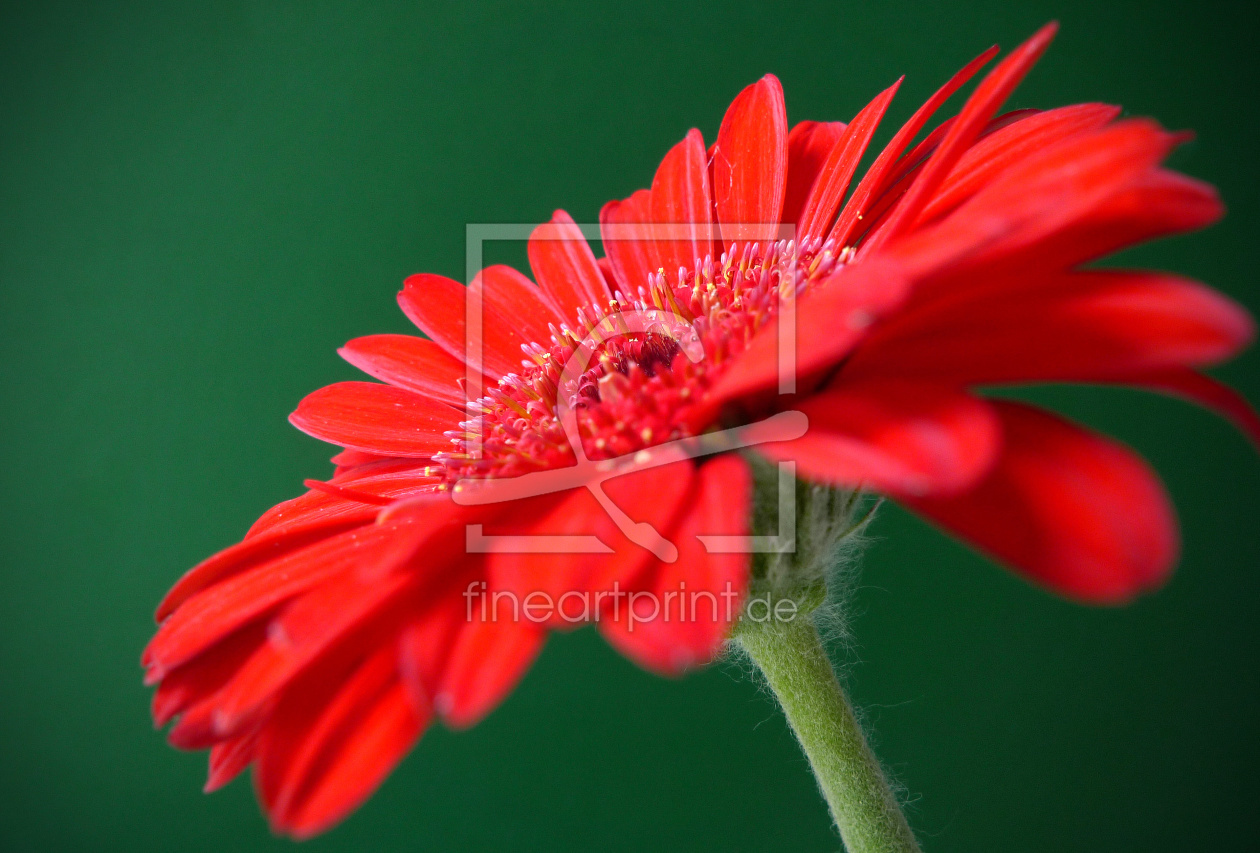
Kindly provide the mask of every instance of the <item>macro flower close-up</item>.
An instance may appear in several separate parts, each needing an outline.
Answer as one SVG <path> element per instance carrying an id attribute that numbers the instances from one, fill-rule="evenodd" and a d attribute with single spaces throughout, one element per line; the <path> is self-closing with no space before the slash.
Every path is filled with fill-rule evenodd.
<path id="1" fill-rule="evenodd" d="M 1207 226 L 1222 213 L 1213 188 L 1161 167 L 1180 137 L 1102 103 L 998 114 L 998 109 L 1052 40 L 1053 24 L 1013 51 L 984 78 L 959 112 L 909 148 L 939 106 L 997 52 L 982 53 L 921 107 L 856 181 L 855 170 L 897 86 L 889 87 L 848 123 L 806 121 L 789 129 L 780 81 L 769 75 L 738 94 L 709 149 L 694 129 L 666 155 L 650 186 L 600 211 L 607 257 L 598 260 L 570 216 L 560 210 L 529 238 L 532 279 L 506 266 L 487 267 L 469 286 L 429 273 L 409 277 L 398 303 L 427 338 L 387 335 L 353 339 L 341 355 L 384 383 L 344 382 L 308 395 L 290 419 L 301 430 L 343 448 L 334 477 L 264 515 L 241 543 L 189 571 L 157 609 L 162 626 L 144 656 L 158 725 L 179 717 L 169 737 L 180 748 L 210 748 L 210 790 L 254 764 L 260 797 L 277 830 L 302 836 L 325 829 L 365 798 L 435 717 L 457 728 L 477 722 L 517 683 L 551 629 L 593 620 L 612 644 L 644 667 L 669 675 L 713 658 L 732 631 L 750 582 L 764 581 L 793 604 L 818 577 L 808 568 L 754 579 L 752 554 L 708 547 L 701 536 L 749 536 L 755 476 L 750 461 L 703 439 L 718 427 L 782 409 L 805 414 L 807 429 L 767 433 L 751 452 L 792 464 L 808 484 L 890 495 L 1056 593 L 1094 603 L 1122 602 L 1163 583 L 1178 552 L 1176 521 L 1159 479 L 1128 449 L 1035 407 L 976 396 L 975 386 L 1060 381 L 1116 383 L 1178 393 L 1223 409 L 1260 437 L 1251 409 L 1194 369 L 1227 359 L 1252 341 L 1254 326 L 1246 311 L 1199 283 L 1154 271 L 1081 270 L 1083 264 L 1139 241 Z M 592 488 L 463 503 L 457 495 L 541 471 L 574 468 L 583 460 L 630 459 L 609 476 L 609 499 L 631 521 L 671 533 L 677 542 L 628 539 Z M 600 533 L 606 553 L 469 545 L 464 523 L 491 523 L 521 534 Z M 780 394 L 780 352 L 795 345 L 792 390 Z M 692 438 L 679 458 L 653 458 L 653 447 Z M 793 341 L 781 340 L 785 300 L 792 299 Z M 469 300 L 476 298 L 482 333 L 468 335 Z M 508 607 L 539 592 L 532 614 Z M 657 225 L 681 225 L 680 234 L 653 235 Z M 797 236 L 776 240 L 781 223 Z"/>
<path id="2" fill-rule="evenodd" d="M 170 334 L 146 323 L 145 359 L 219 360 L 270 352 L 234 390 L 185 380 L 171 361 L 165 400 L 126 404 L 141 425 L 166 407 L 162 430 L 142 440 L 121 417 L 112 439 L 232 473 L 231 493 L 185 481 L 186 513 L 149 487 L 127 552 L 168 585 L 140 659 L 153 722 L 172 747 L 202 755 L 205 793 L 229 787 L 234 816 L 253 798 L 268 827 L 221 825 L 222 844 L 337 842 L 388 848 L 372 799 L 410 754 L 406 775 L 381 793 L 399 826 L 443 849 L 496 849 L 563 812 L 564 825 L 524 847 L 598 846 L 619 807 L 591 805 L 624 791 L 672 841 L 630 822 L 620 843 L 694 849 L 704 825 L 759 848 L 826 844 L 856 853 L 984 848 L 1027 827 L 1027 848 L 1110 845 L 1118 838 L 1190 839 L 1172 807 L 1133 800 L 1147 829 L 1135 831 L 1126 807 L 1055 835 L 1056 815 L 1103 785 L 1159 785 L 1179 767 L 1235 767 L 1255 745 L 1230 721 L 1199 750 L 1195 710 L 1215 696 L 1221 720 L 1242 720 L 1256 693 L 1227 674 L 1249 663 L 1237 648 L 1190 663 L 1188 637 L 1245 637 L 1254 620 L 1222 625 L 1223 607 L 1255 608 L 1235 579 L 1245 573 L 1260 437 L 1253 385 L 1217 371 L 1254 343 L 1256 293 L 1200 281 L 1246 262 L 1212 250 L 1235 215 L 1195 163 L 1204 129 L 1185 130 L 1112 103 L 1108 88 L 1074 76 L 1072 100 L 1023 99 L 1024 87 L 1074 70 L 1055 56 L 1060 23 L 1023 26 L 1012 48 L 991 47 L 979 23 L 948 49 L 919 29 L 919 61 L 872 59 L 838 97 L 810 89 L 789 51 L 721 67 L 725 100 L 693 99 L 686 132 L 627 131 L 672 94 L 627 77 L 640 99 L 590 107 L 579 84 L 514 104 L 515 116 L 621 109 L 633 116 L 598 153 L 551 140 L 553 163 L 585 155 L 596 187 L 580 190 L 561 168 L 495 172 L 436 139 L 455 131 L 439 111 L 421 137 L 445 153 L 431 159 L 529 206 L 467 204 L 446 215 L 432 186 L 401 209 L 356 210 L 342 193 L 242 214 L 241 243 L 207 243 L 208 256 L 263 258 L 270 248 L 243 235 L 284 226 L 298 246 L 338 239 L 340 210 L 361 236 L 418 217 L 463 243 L 438 263 L 408 248 L 395 320 L 383 319 L 393 284 L 368 261 L 353 294 L 306 288 L 331 274 L 319 261 L 229 290 L 245 314 L 275 296 L 294 320 L 247 339 L 172 290 Z M 308 384 L 288 419 L 332 464 L 288 456 L 278 432 L 270 464 L 234 424 L 268 417 L 274 379 L 309 361 Z M 621 721 L 682 738 L 638 770 L 601 730 Z M 154 561 L 171 526 L 202 528 L 185 574 Z M 392 125 L 393 94 L 337 88 L 334 103 Z M 1163 786 L 1169 802 L 1198 802 L 1216 789 L 1186 772 Z M 113 518 L 134 500 L 121 485 L 142 476 L 109 450 L 96 463 L 117 471 Z M 334 153 L 369 131 L 362 125 L 321 124 L 317 143 Z M 96 392 L 138 399 L 150 372 L 103 378 Z M 879 667 L 907 677 L 878 701 L 853 686 Z M 1000 814 L 1017 781 L 1061 778 L 1060 793 L 1022 792 L 1020 811 Z M 291 196 L 317 177 L 277 156 L 275 185 Z M 248 122 L 232 151 L 231 186 L 249 185 Z M 197 792 L 183 781 L 160 793 L 175 823 Z M 932 51 L 973 58 L 923 84 Z M 153 254 L 172 225 L 154 216 L 136 233 Z M 512 133 L 485 141 L 527 159 L 535 142 Z M 211 541 L 222 519 L 255 517 L 240 538 Z M 1181 574 L 1222 586 L 1217 598 L 1187 596 Z M 336 352 L 357 376 L 323 358 L 318 347 L 342 328 Z M 275 103 L 331 96 L 293 82 Z M 245 32 L 272 33 L 287 18 L 252 15 Z M 373 166 L 380 194 L 403 197 L 388 168 Z M 635 783 L 592 773 L 615 755 Z M 782 736 L 770 753 L 757 732 L 767 719 Z M 671 715 L 654 695 L 677 689 L 683 704 Z M 532 782 L 511 754 L 544 762 Z M 367 237 L 353 257 L 395 248 Z M 225 106 L 213 133 L 245 120 Z M 902 661 L 866 649 L 916 647 Z M 196 804 L 213 824 L 218 796 Z M 1228 200 L 1234 179 L 1214 170 Z"/>

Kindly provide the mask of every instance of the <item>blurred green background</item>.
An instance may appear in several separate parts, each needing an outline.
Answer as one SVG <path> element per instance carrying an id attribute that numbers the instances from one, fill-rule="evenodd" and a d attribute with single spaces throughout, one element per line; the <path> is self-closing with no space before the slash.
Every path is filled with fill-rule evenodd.
<path id="1" fill-rule="evenodd" d="M 290 846 L 270 836 L 244 779 L 210 798 L 200 794 L 205 755 L 173 752 L 151 728 L 137 660 L 158 598 L 186 567 L 238 538 L 260 512 L 328 471 L 330 449 L 288 427 L 284 418 L 306 391 L 355 374 L 333 351 L 351 336 L 409 329 L 393 298 L 405 274 L 429 270 L 462 278 L 465 222 L 541 222 L 557 206 L 591 222 L 603 202 L 646 185 L 661 154 L 695 124 L 711 141 L 726 105 L 740 88 L 770 70 L 784 80 L 790 118 L 846 118 L 901 73 L 909 74 L 882 138 L 955 69 L 994 40 L 1009 48 L 1051 17 L 1065 29 L 1010 106 L 1107 100 L 1199 134 L 1173 165 L 1220 186 L 1231 214 L 1211 231 L 1132 252 L 1126 259 L 1195 275 L 1260 310 L 1254 258 L 1260 213 L 1253 11 L 1210 3 L 984 2 L 959 4 L 829 3 L 778 11 L 748 3 L 566 5 L 241 3 L 7 5 L 0 23 L 0 419 L 5 447 L 0 615 L 0 842 L 2 850 L 263 850 Z M 928 851 L 1245 849 L 1253 846 L 1260 757 L 1256 653 L 1260 630 L 1260 460 L 1227 425 L 1175 402 L 1127 392 L 1061 388 L 1037 396 L 1139 447 L 1165 476 L 1182 513 L 1186 556 L 1170 587 L 1126 610 L 1084 610 L 1035 591 L 896 509 L 882 514 L 856 597 L 856 646 L 838 652 Z M 434 729 L 373 800 L 311 850 L 839 849 L 806 767 L 774 706 L 732 665 L 673 682 L 638 672 L 587 631 L 554 639 L 520 689 L 484 725 L 462 735 Z M 1254 351 L 1218 373 L 1260 402 L 1260 353 Z"/>

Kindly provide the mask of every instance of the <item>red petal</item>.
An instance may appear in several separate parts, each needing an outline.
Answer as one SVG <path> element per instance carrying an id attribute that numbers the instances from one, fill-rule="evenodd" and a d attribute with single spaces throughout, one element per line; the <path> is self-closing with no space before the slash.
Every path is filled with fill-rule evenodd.
<path id="1" fill-rule="evenodd" d="M 898 236 L 912 224 L 963 155 L 979 135 L 990 119 L 1044 52 L 1057 31 L 1058 23 L 1049 23 L 1014 51 L 987 75 L 969 99 L 925 169 L 904 197 L 887 226 L 874 238 L 868 251 L 873 251 L 880 244 Z"/>
<path id="2" fill-rule="evenodd" d="M 538 226 L 532 233 L 528 245 L 529 264 L 543 290 L 557 307 L 567 322 L 574 323 L 579 307 L 589 312 L 589 306 L 594 305 L 604 308 L 610 296 L 596 261 L 582 232 L 566 212 L 557 209 L 549 222 Z"/>
<path id="3" fill-rule="evenodd" d="M 396 572 L 365 579 L 360 572 L 351 572 L 312 589 L 293 602 L 268 628 L 270 643 L 242 667 L 217 696 L 214 724 L 216 732 L 224 736 L 237 734 L 243 722 L 252 719 L 263 706 L 332 647 L 352 636 L 352 632 L 364 626 L 371 628 L 383 623 L 380 614 L 388 604 L 401 602 L 404 591 L 417 583 L 412 573 Z"/>
<path id="4" fill-rule="evenodd" d="M 214 697 L 209 697 L 181 713 L 177 721 L 168 732 L 168 743 L 174 748 L 188 751 L 207 749 L 226 739 L 214 728 L 214 716 L 215 710 Z M 241 734 L 246 734 L 246 730 L 242 728 Z"/>
<path id="5" fill-rule="evenodd" d="M 494 553 L 489 556 L 488 569 L 491 589 L 511 592 L 519 602 L 534 592 L 546 595 L 557 608 L 546 622 L 553 628 L 572 628 L 586 620 L 560 611 L 565 592 L 609 591 L 615 581 L 624 588 L 652 558 L 651 552 L 628 539 L 587 488 L 574 489 L 555 502 L 554 508 L 540 519 L 530 519 L 522 533 L 547 536 L 594 536 L 610 549 L 612 553 Z M 680 512 L 692 480 L 692 462 L 686 461 L 634 471 L 605 480 L 602 491 L 636 523 L 647 523 L 662 535 L 671 528 Z"/>
<path id="6" fill-rule="evenodd" d="M 442 496 L 415 506 L 414 511 L 398 511 L 389 519 L 372 527 L 384 531 L 383 541 L 365 549 L 351 570 L 330 578 L 287 605 L 268 625 L 269 644 L 242 667 L 217 696 L 214 723 L 219 735 L 234 735 L 286 686 L 317 662 L 341 655 L 354 655 L 357 649 L 383 643 L 382 637 L 396 638 L 404 620 L 414 611 L 416 598 L 433 593 L 433 582 L 443 582 L 464 546 L 463 519 L 468 512 Z M 423 560 L 415 558 L 423 548 Z"/>
<path id="7" fill-rule="evenodd" d="M 484 303 L 498 316 L 506 319 L 524 343 L 536 343 L 549 341 L 551 334 L 548 324 L 558 324 L 564 321 L 562 314 L 541 289 L 516 269 L 505 265 L 493 265 L 482 270 L 474 279 L 469 288 L 482 294 Z M 518 350 L 515 354 L 518 364 L 521 357 Z"/>
<path id="8" fill-rule="evenodd" d="M 971 298 L 947 299 L 889 323 L 861 347 L 846 366 L 846 376 L 899 376 L 971 385 L 1039 381 L 1087 381 L 1169 366 L 1199 366 L 1216 363 L 1237 353 L 1254 338 L 1254 324 L 1243 308 L 1219 293 L 1196 282 L 1158 273 L 1102 271 L 1052 274 L 1032 290 L 1028 282 L 1009 282 L 1006 292 L 979 291 Z"/>
<path id="9" fill-rule="evenodd" d="M 250 568 L 188 598 L 161 626 L 146 650 L 144 660 L 153 678 L 161 676 L 288 600 L 354 567 L 370 565 L 388 555 L 391 544 L 403 528 L 414 523 L 409 518 L 388 524 L 372 525 L 349 531 Z"/>
<path id="10" fill-rule="evenodd" d="M 521 359 L 521 345 L 529 342 L 520 332 L 520 320 L 505 309 L 500 310 L 490 292 L 480 288 L 475 291 L 446 277 L 430 274 L 419 274 L 408 277 L 398 297 L 399 306 L 410 320 L 445 351 L 462 363 L 471 362 L 473 367 L 495 378 L 519 370 Z M 479 313 L 481 327 L 479 335 L 469 330 L 467 321 L 469 309 Z M 480 302 L 470 302 L 470 296 L 481 297 Z"/>
<path id="11" fill-rule="evenodd" d="M 312 730 L 328 712 L 330 708 L 348 697 L 352 700 L 371 697 L 371 691 L 363 689 L 379 685 L 381 669 L 388 670 L 391 655 L 396 655 L 396 645 L 385 635 L 374 645 L 360 643 L 352 645 L 342 644 L 326 655 L 285 689 L 271 705 L 258 728 L 255 760 L 254 787 L 264 810 L 273 816 L 282 796 L 292 791 L 295 762 L 307 747 Z M 364 671 L 377 676 L 375 685 L 369 683 Z M 354 690 L 346 688 L 357 680 Z"/>
<path id="12" fill-rule="evenodd" d="M 417 707 L 433 707 L 457 636 L 465 624 L 472 621 L 474 608 L 479 608 L 480 599 L 476 595 L 484 573 L 468 571 L 466 580 L 462 578 L 455 582 L 451 589 L 468 595 L 445 594 L 440 597 L 411 620 L 401 632 L 399 639 L 399 675 Z"/>
<path id="13" fill-rule="evenodd" d="M 1149 466 L 1130 450 L 1043 411 L 1012 402 L 996 402 L 1005 430 L 1004 453 L 988 477 L 970 492 L 956 497 L 910 501 L 908 505 L 1032 580 L 1070 598 L 1097 604 L 1121 603 L 1164 583 L 1178 554 L 1177 524 L 1169 499 Z"/>
<path id="14" fill-rule="evenodd" d="M 282 531 L 282 525 L 238 547 L 250 558 L 230 576 L 178 603 L 179 610 L 163 624 L 142 657 L 149 684 L 161 679 L 166 673 L 221 638 L 310 587 L 354 567 L 363 572 L 386 569 L 405 559 L 416 539 L 434 539 L 431 549 L 450 546 L 446 539 L 460 538 L 445 528 L 465 512 L 440 494 L 407 499 L 383 511 L 378 507 L 369 507 L 378 524 L 358 526 L 335 536 L 326 533 L 314 544 L 290 547 L 286 539 L 277 545 L 286 547 L 273 554 L 243 550 L 257 542 L 260 546 Z M 211 560 L 199 568 L 213 568 Z M 196 569 L 185 580 L 195 580 Z"/>
<path id="15" fill-rule="evenodd" d="M 378 508 L 339 501 L 325 513 L 314 514 L 297 523 L 237 544 L 214 555 L 188 571 L 171 589 L 157 608 L 156 619 L 162 623 L 191 596 L 221 581 L 305 547 L 369 523 L 376 515 Z M 332 504 L 331 499 L 325 498 L 325 504 Z"/>
<path id="16" fill-rule="evenodd" d="M 689 510 L 670 535 L 680 551 L 675 563 L 658 563 L 653 572 L 626 597 L 606 605 L 598 626 L 611 644 L 643 667 L 667 675 L 677 675 L 685 669 L 711 661 L 717 655 L 741 609 L 748 582 L 749 553 L 711 553 L 697 536 L 745 536 L 749 534 L 753 483 L 747 464 L 736 455 L 724 455 L 702 465 L 695 490 L 688 500 Z M 641 618 L 631 619 L 631 608 Z"/>
<path id="17" fill-rule="evenodd" d="M 154 694 L 152 702 L 152 715 L 155 726 L 163 726 L 176 716 L 216 693 L 230 678 L 265 642 L 266 636 L 263 624 L 254 624 L 236 632 L 163 676 Z"/>
<path id="18" fill-rule="evenodd" d="M 650 228 L 640 226 L 651 221 L 649 190 L 640 190 L 623 201 L 610 201 L 600 210 L 601 239 L 621 291 L 628 297 L 635 296 L 639 288 L 647 285 L 648 277 L 656 272 L 661 266 Z"/>
<path id="19" fill-rule="evenodd" d="M 712 202 L 709 188 L 706 150 L 700 132 L 694 129 L 668 152 L 659 167 L 653 180 L 650 197 L 650 211 L 653 222 L 662 225 L 678 224 L 687 234 L 686 238 L 676 240 L 658 239 L 656 243 L 659 262 L 672 283 L 680 267 L 694 271 L 700 262 L 713 254 Z"/>
<path id="20" fill-rule="evenodd" d="M 759 81 L 744 89 L 732 103 L 723 119 L 712 150 L 713 190 L 723 244 L 776 238 L 785 194 L 787 171 L 787 121 L 781 85 L 774 75 L 767 75 Z M 767 226 L 749 230 L 748 226 Z"/>
<path id="21" fill-rule="evenodd" d="M 1063 269 L 1070 258 L 1058 258 L 1055 253 L 1062 244 L 1047 244 L 1045 239 L 1089 218 L 1117 194 L 1144 180 L 1179 140 L 1147 120 L 1128 120 L 1095 131 L 1079 133 L 1028 158 L 1009 169 L 938 224 L 914 231 L 889 251 L 921 277 L 928 278 L 946 273 L 950 282 L 973 280 L 978 265 L 993 264 L 1004 258 L 1020 257 L 1020 264 L 1007 272 L 1030 269 Z M 943 282 L 931 284 L 931 292 L 951 289 Z M 1038 263 L 1030 266 L 1028 253 L 1034 252 Z"/>
<path id="22" fill-rule="evenodd" d="M 876 230 L 885 216 L 891 211 L 913 184 L 956 121 L 956 116 L 944 120 L 903 156 L 884 167 L 884 174 L 872 180 L 870 188 L 865 190 L 860 184 L 854 196 L 865 195 L 860 206 L 851 199 L 832 233 L 835 237 L 846 236 L 842 245 L 855 245 L 869 232 Z M 863 183 L 870 178 L 875 166 L 864 177 Z"/>
<path id="23" fill-rule="evenodd" d="M 890 214 L 930 161 L 931 157 L 956 122 L 957 116 L 944 120 L 906 154 L 887 168 L 886 175 L 881 177 L 878 183 L 873 183 L 869 195 L 864 195 L 859 207 L 851 200 L 831 236 L 839 242 L 840 236 L 844 236 L 843 246 L 859 246 L 868 234 L 877 233 L 887 222 Z M 1033 109 L 1012 111 L 992 119 L 981 133 L 982 137 L 1040 111 Z M 847 230 L 839 228 L 843 222 Z"/>
<path id="24" fill-rule="evenodd" d="M 791 441 L 760 445 L 759 452 L 773 460 L 795 460 L 799 477 L 838 486 L 870 489 L 894 495 L 948 494 L 967 488 L 985 474 L 998 454 L 1001 436 L 998 420 L 986 402 L 946 386 L 883 379 L 853 384 L 845 382 L 806 399 L 799 407 L 809 418 L 809 429 L 804 437 Z"/>
<path id="25" fill-rule="evenodd" d="M 403 464 L 405 460 L 395 457 L 385 457 L 360 451 L 344 449 L 330 458 L 330 462 L 335 466 L 334 477 L 350 471 L 362 469 L 366 465 L 382 462 L 388 462 L 394 464 Z"/>
<path id="26" fill-rule="evenodd" d="M 607 257 L 599 257 L 597 263 L 606 287 L 610 293 L 616 292 L 621 286 L 617 279 L 612 263 Z"/>
<path id="27" fill-rule="evenodd" d="M 804 121 L 792 128 L 788 138 L 788 173 L 784 205 L 781 218 L 784 223 L 795 223 L 800 232 L 800 218 L 810 191 L 821 169 L 846 127 L 845 122 L 826 122 Z"/>
<path id="28" fill-rule="evenodd" d="M 900 79 L 862 109 L 841 135 L 822 166 L 806 200 L 800 219 L 798 236 L 800 240 L 813 240 L 825 236 L 848 189 L 853 175 L 872 137 L 901 83 Z"/>
<path id="29" fill-rule="evenodd" d="M 847 246 L 858 223 L 865 214 L 869 214 L 873 197 L 884 188 L 886 178 L 890 176 L 898 159 L 936 110 L 997 53 L 996 45 L 975 58 L 956 74 L 916 111 L 885 148 L 863 178 L 843 211 L 830 235 L 838 249 Z M 910 163 L 916 159 L 912 152 Z"/>
<path id="30" fill-rule="evenodd" d="M 968 149 L 919 216 L 918 223 L 936 219 L 952 210 L 1003 172 L 1047 147 L 1079 133 L 1098 129 L 1115 119 L 1121 111 L 1119 107 L 1104 104 L 1086 103 L 1036 113 L 988 135 Z"/>
<path id="31" fill-rule="evenodd" d="M 249 733 L 217 743 L 210 749 L 208 777 L 203 789 L 204 793 L 210 793 L 227 785 L 254 760 L 257 742 L 257 731 Z"/>
<path id="32" fill-rule="evenodd" d="M 353 339 L 338 351 L 345 360 L 374 378 L 433 399 L 462 407 L 468 401 L 457 383 L 467 375 L 465 365 L 431 340 L 406 335 L 382 334 Z"/>
<path id="33" fill-rule="evenodd" d="M 321 388 L 304 398 L 289 419 L 294 426 L 311 436 L 341 446 L 387 456 L 423 457 L 452 449 L 451 439 L 443 433 L 456 429 L 464 415 L 453 407 L 392 386 L 363 382 L 343 382 Z"/>
<path id="34" fill-rule="evenodd" d="M 1249 438 L 1256 447 L 1260 450 L 1260 416 L 1245 398 L 1235 390 L 1205 375 L 1183 368 L 1169 368 L 1164 370 L 1144 372 L 1116 378 L 1116 382 L 1166 394 L 1200 405 L 1230 421 Z"/>
<path id="35" fill-rule="evenodd" d="M 389 503 L 434 492 L 435 479 L 429 472 L 429 460 L 384 457 L 383 460 L 355 467 L 336 476 L 330 485 L 345 486 L 345 490 L 339 493 L 316 489 L 274 507 L 257 520 L 245 536 L 247 542 L 265 534 L 272 535 L 295 528 L 305 528 L 318 520 L 346 516 L 360 518 L 365 503 L 380 505 L 380 500 L 352 500 L 345 495 L 361 495 L 365 498 L 387 498 Z"/>
<path id="36" fill-rule="evenodd" d="M 472 619 L 462 624 L 450 653 L 440 688 L 435 699 L 434 706 L 446 724 L 456 729 L 475 725 L 510 693 L 541 650 L 546 634 L 541 626 L 525 620 L 515 620 L 509 617 L 481 620 L 479 612 L 472 612 Z"/>
<path id="37" fill-rule="evenodd" d="M 1000 262 L 1000 271 L 1015 270 L 1049 263 L 1059 269 L 1071 268 L 1145 241 L 1202 228 L 1220 219 L 1225 211 L 1214 187 L 1170 171 L 1155 169 L 1129 180 L 1055 232 L 1041 237 L 1023 252 L 1011 254 Z"/>
<path id="38" fill-rule="evenodd" d="M 366 801 L 411 749 L 424 731 L 429 721 L 412 707 L 400 686 L 395 685 L 369 707 L 355 710 L 355 729 L 332 748 L 319 782 L 301 805 L 292 807 L 284 817 L 274 822 L 278 828 L 298 839 L 310 838 L 329 829 Z"/>
<path id="39" fill-rule="evenodd" d="M 397 678 L 395 648 L 386 645 L 369 658 L 324 701 L 308 701 L 300 708 L 297 695 L 287 700 L 265 732 L 260 743 L 260 771 L 269 777 L 269 810 L 273 829 L 303 839 L 327 830 L 360 805 L 373 792 L 418 739 L 428 721 L 428 714 L 413 706 Z M 275 738 L 276 730 L 283 726 L 290 730 L 287 737 Z"/>

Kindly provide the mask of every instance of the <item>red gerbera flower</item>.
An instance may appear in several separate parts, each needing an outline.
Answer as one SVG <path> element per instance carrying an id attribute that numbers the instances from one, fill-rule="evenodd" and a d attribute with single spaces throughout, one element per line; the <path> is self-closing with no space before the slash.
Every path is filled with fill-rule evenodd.
<path id="1" fill-rule="evenodd" d="M 796 410 L 809 417 L 806 434 L 755 447 L 766 460 L 792 460 L 805 480 L 889 495 L 1039 584 L 1082 602 L 1120 602 L 1162 583 L 1178 552 L 1175 518 L 1160 482 L 1141 458 L 1114 442 L 1030 405 L 977 397 L 973 388 L 1032 382 L 1118 383 L 1184 396 L 1225 414 L 1260 439 L 1260 421 L 1239 396 L 1196 371 L 1238 353 L 1254 335 L 1247 312 L 1206 286 L 1161 272 L 1083 269 L 1084 264 L 1141 241 L 1199 228 L 1222 215 L 1213 188 L 1160 167 L 1181 136 L 1102 104 L 996 113 L 1053 37 L 1048 26 L 986 75 L 960 112 L 912 145 L 938 108 L 997 53 L 982 53 L 917 111 L 855 184 L 857 167 L 898 85 L 880 94 L 850 122 L 802 122 L 789 130 L 779 81 L 767 75 L 737 96 L 709 149 L 695 129 L 666 154 L 649 187 L 600 211 L 606 258 L 596 258 L 571 218 L 559 210 L 528 244 L 535 281 L 505 266 L 485 268 L 468 287 L 433 274 L 410 277 L 398 301 L 427 338 L 383 334 L 350 341 L 341 354 L 382 383 L 340 382 L 307 396 L 290 420 L 303 431 L 342 447 L 333 479 L 267 512 L 239 543 L 190 570 L 157 609 L 161 627 L 143 655 L 157 719 L 178 748 L 210 748 L 209 791 L 253 763 L 259 796 L 276 830 L 302 837 L 327 829 L 365 799 L 436 717 L 457 728 L 474 724 L 511 690 L 552 630 L 591 620 L 618 649 L 651 670 L 672 674 L 712 658 L 728 635 L 749 581 L 749 554 L 711 552 L 701 537 L 749 535 L 753 479 L 746 457 L 725 450 L 713 431 Z M 480 535 L 598 536 L 606 553 L 513 553 L 470 546 L 473 529 Z M 507 500 L 459 500 L 456 489 L 550 471 L 585 471 L 566 485 Z M 727 601 L 672 620 L 615 593 L 687 590 Z M 779 385 L 788 304 L 794 304 L 795 388 L 785 395 Z M 501 609 L 541 592 L 560 605 L 542 618 L 509 618 Z M 565 610 L 564 593 L 614 593 L 579 608 Z M 655 449 L 698 436 L 690 451 L 663 458 Z M 587 488 L 600 460 L 629 462 Z M 467 299 L 479 304 L 480 336 L 466 327 Z M 469 404 L 467 377 L 485 391 Z"/>

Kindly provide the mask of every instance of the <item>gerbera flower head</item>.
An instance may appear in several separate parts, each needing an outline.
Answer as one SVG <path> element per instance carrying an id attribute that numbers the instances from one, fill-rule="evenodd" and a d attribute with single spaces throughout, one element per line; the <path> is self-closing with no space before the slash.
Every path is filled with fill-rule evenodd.
<path id="1" fill-rule="evenodd" d="M 551 631 L 593 622 L 614 646 L 648 669 L 672 675 L 713 658 L 730 632 L 749 590 L 771 584 L 807 605 L 819 579 L 749 555 L 758 482 L 777 484 L 775 463 L 792 463 L 805 510 L 833 523 L 800 540 L 804 551 L 827 552 L 859 489 L 893 498 L 1045 588 L 1084 602 L 1121 602 L 1164 582 L 1178 552 L 1175 518 L 1158 479 L 1133 451 L 1044 410 L 978 395 L 975 388 L 1034 382 L 1126 384 L 1187 397 L 1226 415 L 1260 439 L 1260 420 L 1240 397 L 1197 371 L 1245 348 L 1254 332 L 1246 311 L 1203 285 L 1167 273 L 1089 268 L 1088 263 L 1141 241 L 1200 228 L 1222 215 L 1215 191 L 1160 164 L 1183 137 L 1103 104 L 997 113 L 1054 35 L 1050 25 L 1009 55 L 981 80 L 960 111 L 919 138 L 943 103 L 995 57 L 996 47 L 966 66 L 911 117 L 860 176 L 857 169 L 898 86 L 881 93 L 850 122 L 803 122 L 789 129 L 779 81 L 768 75 L 738 94 L 710 147 L 694 129 L 666 154 L 649 187 L 603 207 L 601 259 L 563 210 L 535 231 L 528 248 L 533 279 L 503 265 L 483 269 L 468 286 L 428 273 L 408 278 L 398 302 L 427 338 L 381 334 L 349 341 L 341 354 L 381 383 L 341 382 L 307 396 L 290 420 L 303 431 L 341 447 L 333 478 L 266 512 L 240 542 L 189 571 L 158 608 L 159 630 L 143 656 L 157 720 L 176 747 L 210 750 L 210 790 L 253 764 L 259 796 L 277 831 L 303 837 L 329 828 L 365 799 L 436 717 L 457 728 L 474 724 L 513 688 Z"/>

